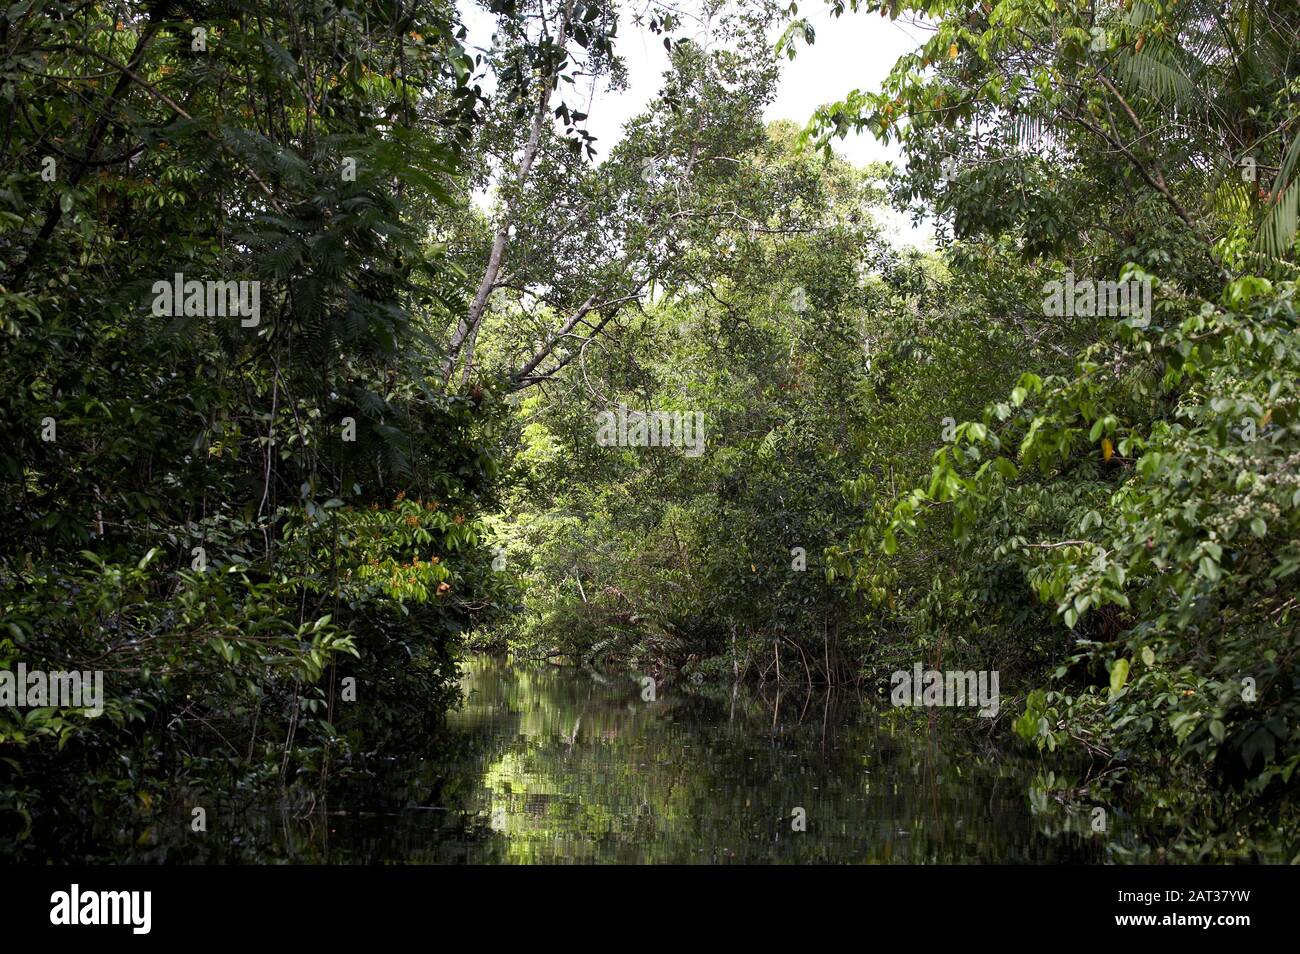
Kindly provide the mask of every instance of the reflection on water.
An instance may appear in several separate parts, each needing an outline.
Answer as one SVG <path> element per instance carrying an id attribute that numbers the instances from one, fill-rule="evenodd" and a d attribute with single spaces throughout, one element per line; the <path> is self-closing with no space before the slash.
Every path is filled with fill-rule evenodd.
<path id="1" fill-rule="evenodd" d="M 743 690 L 716 694 L 684 686 L 660 686 L 656 702 L 643 701 L 640 681 L 631 674 L 610 675 L 476 658 L 465 663 L 465 707 L 451 715 L 444 737 L 430 741 L 428 754 L 413 765 L 399 760 L 380 789 L 335 798 L 322 860 L 497 863 L 612 862 L 852 862 L 1072 862 L 1100 860 L 1100 845 L 1080 835 L 1044 836 L 1031 815 L 1027 793 L 1033 769 L 1026 763 L 982 751 L 968 737 L 958 738 L 910 712 L 878 711 L 852 691 L 796 699 Z M 806 814 L 806 831 L 793 831 L 796 808 Z"/>

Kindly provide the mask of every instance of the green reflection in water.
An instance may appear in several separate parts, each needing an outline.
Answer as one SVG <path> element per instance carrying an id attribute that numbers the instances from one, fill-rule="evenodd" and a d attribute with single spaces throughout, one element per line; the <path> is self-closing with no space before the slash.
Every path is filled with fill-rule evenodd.
<path id="1" fill-rule="evenodd" d="M 395 779 L 383 787 L 404 804 L 393 812 L 342 814 L 333 821 L 327 852 L 331 860 L 542 863 L 567 862 L 783 862 L 788 863 L 1073 862 L 1102 860 L 1100 844 L 1077 834 L 1044 837 L 1030 814 L 1026 792 L 1034 770 L 1029 763 L 984 751 L 913 713 L 875 712 L 872 702 L 850 692 L 792 698 L 741 690 L 714 694 L 683 686 L 660 686 L 657 701 L 643 702 L 637 677 L 519 664 L 481 657 L 467 661 L 463 684 L 467 699 L 420 765 L 394 764 Z M 792 811 L 806 811 L 806 831 L 792 831 Z"/>

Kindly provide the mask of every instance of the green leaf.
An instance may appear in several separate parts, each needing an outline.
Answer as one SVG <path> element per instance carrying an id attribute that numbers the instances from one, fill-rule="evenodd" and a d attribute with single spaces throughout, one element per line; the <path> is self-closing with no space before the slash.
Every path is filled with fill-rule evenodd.
<path id="1" fill-rule="evenodd" d="M 1127 659 L 1119 658 L 1110 665 L 1110 692 L 1112 699 L 1123 690 L 1129 676 L 1130 665 Z"/>

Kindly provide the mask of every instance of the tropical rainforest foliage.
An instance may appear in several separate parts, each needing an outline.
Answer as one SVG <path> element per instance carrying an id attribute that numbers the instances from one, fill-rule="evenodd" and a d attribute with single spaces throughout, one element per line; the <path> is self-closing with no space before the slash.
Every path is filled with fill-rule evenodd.
<path id="1" fill-rule="evenodd" d="M 0 669 L 103 670 L 104 714 L 68 706 L 0 707 L 0 855 L 30 860 L 119 857 L 159 825 L 188 823 L 192 807 L 284 798 L 308 812 L 336 785 L 367 780 L 458 702 L 457 665 L 474 648 L 575 665 L 627 667 L 661 680 L 861 689 L 861 705 L 888 707 L 890 672 L 913 665 L 1001 672 L 1001 715 L 971 727 L 1040 761 L 1025 797 L 1046 827 L 1093 804 L 1143 821 L 1144 841 L 1107 847 L 1111 860 L 1297 860 L 1296 771 L 1300 761 L 1300 339 L 1294 298 L 1300 181 L 1300 8 L 1252 0 L 836 0 L 835 15 L 916 18 L 926 39 L 884 82 L 794 121 L 764 121 L 786 60 L 817 52 L 809 11 L 761 0 L 705 0 L 689 13 L 655 2 L 484 0 L 497 31 L 477 47 L 445 0 L 233 0 L 215 3 L 25 1 L 4 6 L 0 29 L 0 487 L 10 529 L 0 547 Z M 588 132 L 591 92 L 627 83 L 618 43 L 633 24 L 662 37 L 670 62 L 657 95 L 611 146 Z M 601 414 L 703 415 L 702 448 L 607 446 L 596 438 Z M 159 316 L 156 284 L 187 281 L 258 282 L 260 314 L 244 320 L 186 304 Z M 1150 314 L 1049 308 L 1047 288 L 1067 276 L 1150 288 Z M 851 130 L 901 145 L 906 165 L 851 166 L 833 148 Z M 901 245 L 881 223 L 892 206 L 939 236 L 925 249 Z"/>

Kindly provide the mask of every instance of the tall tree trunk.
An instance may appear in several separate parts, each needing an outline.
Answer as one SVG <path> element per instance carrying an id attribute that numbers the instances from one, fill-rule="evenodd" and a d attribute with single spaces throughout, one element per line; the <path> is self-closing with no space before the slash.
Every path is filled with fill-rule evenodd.
<path id="1" fill-rule="evenodd" d="M 508 201 L 494 235 L 488 262 L 466 316 L 459 322 L 450 342 L 443 366 L 444 385 L 450 382 L 458 357 L 468 341 L 464 381 L 468 380 L 471 368 L 474 341 L 491 293 L 495 286 L 503 262 L 513 217 L 537 154 L 544 127 L 550 116 L 550 104 L 562 63 L 568 35 L 572 3 L 567 3 L 561 15 L 556 45 L 562 56 L 555 72 L 544 78 L 537 105 L 533 115 L 528 139 L 520 159 L 515 179 L 516 191 Z"/>

